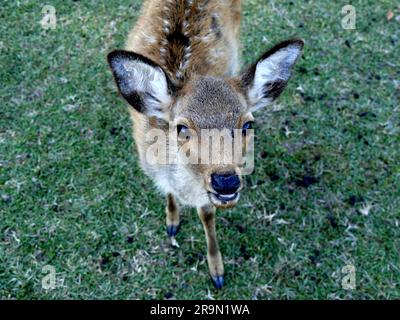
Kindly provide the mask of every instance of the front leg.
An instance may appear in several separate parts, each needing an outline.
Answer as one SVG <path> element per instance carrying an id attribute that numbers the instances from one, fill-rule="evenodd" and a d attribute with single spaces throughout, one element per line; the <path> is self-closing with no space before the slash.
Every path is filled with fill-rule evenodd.
<path id="1" fill-rule="evenodd" d="M 224 284 L 224 269 L 221 255 L 216 237 L 215 220 L 215 207 L 211 205 L 207 205 L 197 209 L 198 213 L 203 225 L 205 232 L 207 243 L 207 259 L 210 273 L 214 285 L 217 289 L 221 289 Z"/>
<path id="2" fill-rule="evenodd" d="M 179 208 L 177 203 L 174 197 L 171 193 L 168 193 L 167 196 L 166 217 L 167 233 L 169 237 L 175 237 L 179 230 L 180 222 Z"/>

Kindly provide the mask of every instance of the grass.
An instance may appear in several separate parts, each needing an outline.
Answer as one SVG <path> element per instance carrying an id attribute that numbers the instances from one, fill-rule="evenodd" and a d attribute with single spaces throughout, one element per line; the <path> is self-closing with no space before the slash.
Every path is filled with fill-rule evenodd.
<path id="1" fill-rule="evenodd" d="M 57 26 L 55 30 L 43 30 L 40 26 L 42 1 L 4 1 L 1 7 L 0 112 L 0 299 L 151 299 L 156 298 L 203 299 L 400 299 L 400 293 L 400 87 L 400 32 L 399 23 L 400 7 L 393 1 L 351 1 L 357 11 L 356 30 L 343 30 L 341 25 L 343 1 L 279 1 L 245 0 L 242 28 L 243 64 L 251 62 L 268 47 L 281 40 L 296 36 L 306 40 L 305 53 L 288 88 L 275 107 L 257 114 L 256 171 L 247 180 L 247 187 L 238 206 L 231 210 L 218 212 L 217 229 L 225 264 L 227 286 L 221 291 L 214 290 L 208 276 L 203 230 L 195 212 L 189 208 L 184 211 L 182 228 L 178 236 L 179 250 L 171 247 L 165 233 L 164 201 L 141 171 L 132 147 L 131 126 L 125 104 L 118 97 L 104 57 L 111 49 L 123 47 L 124 39 L 138 15 L 141 1 L 47 1 L 57 9 Z M 356 290 L 342 289 L 342 267 L 350 263 L 356 267 Z M 42 289 L 43 268 L 48 264 L 56 269 L 56 289 Z M 386 13 L 391 9 L 396 17 L 387 22 Z"/>

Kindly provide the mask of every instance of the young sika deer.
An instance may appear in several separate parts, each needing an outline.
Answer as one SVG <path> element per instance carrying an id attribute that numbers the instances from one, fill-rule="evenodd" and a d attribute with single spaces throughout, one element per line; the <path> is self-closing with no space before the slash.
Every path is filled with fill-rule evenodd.
<path id="1" fill-rule="evenodd" d="M 215 208 L 229 208 L 237 203 L 242 186 L 242 168 L 234 161 L 227 163 L 204 162 L 192 163 L 181 161 L 162 163 L 148 161 L 147 152 L 158 143 L 161 151 L 161 139 L 148 141 L 148 133 L 154 130 L 164 132 L 167 139 L 166 149 L 172 145 L 169 134 L 172 130 L 179 135 L 176 142 L 178 148 L 184 147 L 196 150 L 196 145 L 204 142 L 192 137 L 201 135 L 200 129 L 240 130 L 241 148 L 245 149 L 253 119 L 253 112 L 273 102 L 284 89 L 291 75 L 293 67 L 301 52 L 304 43 L 300 40 L 288 40 L 277 45 L 262 55 L 255 63 L 239 75 L 239 45 L 238 41 L 241 10 L 241 0 L 149 0 L 144 3 L 141 15 L 130 35 L 126 44 L 126 51 L 116 50 L 108 54 L 108 61 L 121 94 L 130 105 L 129 111 L 133 122 L 134 135 L 142 167 L 167 197 L 166 215 L 167 233 L 171 238 L 177 234 L 180 222 L 178 201 L 184 205 L 196 207 L 205 231 L 207 242 L 207 258 L 212 281 L 217 289 L 224 285 L 224 268 L 216 237 L 215 222 Z M 220 157 L 223 153 L 213 151 L 213 156 Z M 195 156 L 202 157 L 193 151 Z"/>

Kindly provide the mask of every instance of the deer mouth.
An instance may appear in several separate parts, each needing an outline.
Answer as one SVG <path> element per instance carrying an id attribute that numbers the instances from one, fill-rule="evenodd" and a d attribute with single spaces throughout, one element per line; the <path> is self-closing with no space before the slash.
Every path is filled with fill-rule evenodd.
<path id="1" fill-rule="evenodd" d="M 231 194 L 220 194 L 212 192 L 209 192 L 209 196 L 210 200 L 215 206 L 223 208 L 226 207 L 231 207 L 235 205 L 238 201 L 240 196 L 239 192 Z"/>

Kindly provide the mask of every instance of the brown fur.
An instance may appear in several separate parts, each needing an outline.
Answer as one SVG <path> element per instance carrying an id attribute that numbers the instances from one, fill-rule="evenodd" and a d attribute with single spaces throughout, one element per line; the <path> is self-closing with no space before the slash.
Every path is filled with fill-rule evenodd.
<path id="1" fill-rule="evenodd" d="M 172 1 L 166 0 L 150 0 L 145 2 L 141 15 L 130 35 L 126 44 L 126 49 L 146 56 L 164 68 L 173 82 L 179 85 L 185 82 L 193 74 L 218 76 L 231 75 L 238 70 L 230 71 L 230 60 L 238 58 L 231 56 L 237 54 L 237 49 L 233 45 L 239 34 L 240 18 L 240 0 L 227 1 L 185 0 Z M 185 56 L 188 52 L 189 47 L 191 52 L 188 65 L 183 72 L 182 77 L 177 77 L 177 73 L 180 69 L 180 65 L 185 63 Z M 213 56 L 213 52 L 219 52 L 218 57 Z M 155 41 L 147 41 L 153 37 Z"/>
<path id="2" fill-rule="evenodd" d="M 166 222 L 167 226 L 172 226 L 178 228 L 179 226 L 180 221 L 179 210 L 178 204 L 177 204 L 175 199 L 171 193 L 170 192 L 167 196 L 167 200 L 166 213 L 167 214 L 166 218 Z"/>
<path id="3" fill-rule="evenodd" d="M 216 236 L 215 221 L 215 208 L 212 206 L 205 206 L 198 209 L 198 214 L 203 225 L 203 226 L 207 241 L 207 259 L 211 276 L 215 279 L 224 275 L 224 270 L 221 253 L 220 252 Z"/>
<path id="4" fill-rule="evenodd" d="M 301 50 L 302 42 L 298 40 L 285 42 L 271 49 L 244 72 L 241 76 L 237 75 L 239 63 L 239 31 L 241 8 L 241 0 L 149 0 L 144 3 L 141 14 L 126 43 L 126 51 L 114 51 L 109 56 L 109 61 L 121 93 L 132 106 L 129 110 L 133 123 L 134 136 L 143 169 L 156 183 L 161 190 L 167 194 L 166 219 L 169 236 L 175 236 L 179 223 L 179 209 L 176 201 L 196 208 L 203 224 L 207 241 L 209 269 L 215 285 L 220 288 L 223 282 L 223 265 L 215 231 L 215 207 L 226 208 L 234 206 L 240 198 L 226 202 L 217 199 L 211 183 L 211 173 L 234 173 L 240 176 L 241 170 L 237 163 L 220 165 L 210 164 L 169 164 L 164 165 L 150 164 L 146 161 L 145 154 L 155 142 L 146 140 L 147 133 L 152 129 L 160 129 L 168 136 L 168 130 L 184 125 L 192 133 L 197 133 L 198 138 L 202 129 L 241 129 L 246 122 L 253 121 L 252 108 L 256 103 L 261 104 L 273 101 L 286 86 L 297 50 Z M 147 86 L 153 86 L 144 77 L 147 72 L 160 78 L 161 83 L 148 92 L 138 91 L 137 86 L 142 85 L 141 90 L 146 90 Z M 178 139 L 179 147 L 191 147 L 206 144 L 202 139 Z M 245 152 L 248 141 L 247 135 L 243 140 L 242 148 Z M 266 83 L 261 82 L 265 77 L 273 79 Z M 221 150 L 215 157 L 222 158 L 224 154 Z M 199 160 L 203 155 L 194 154 Z M 161 84 L 165 76 L 166 86 Z M 160 96 L 157 95 L 156 89 L 161 90 Z M 263 74 L 256 73 L 259 67 Z M 151 112 L 152 107 L 158 116 Z M 140 79 L 128 78 L 136 76 Z M 241 185 L 237 192 L 241 191 Z"/>

